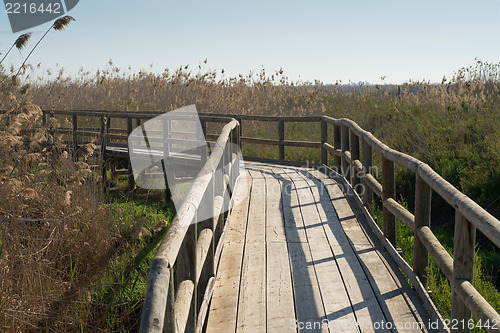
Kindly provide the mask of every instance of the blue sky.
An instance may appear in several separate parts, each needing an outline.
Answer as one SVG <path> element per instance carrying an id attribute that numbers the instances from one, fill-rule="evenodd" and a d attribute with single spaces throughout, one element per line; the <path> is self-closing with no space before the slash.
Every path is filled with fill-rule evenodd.
<path id="1" fill-rule="evenodd" d="M 281 67 L 289 78 L 307 80 L 319 79 L 325 83 L 366 81 L 381 84 L 380 76 L 386 76 L 385 82 L 400 83 L 410 80 L 440 81 L 444 74 L 449 77 L 459 68 L 473 64 L 475 58 L 494 63 L 500 62 L 500 1 L 330 1 L 237 1 L 105 0 L 81 0 L 76 8 L 69 12 L 76 20 L 62 32 L 51 32 L 31 57 L 29 62 L 54 70 L 63 66 L 67 72 L 76 74 L 80 67 L 89 70 L 103 69 L 111 58 L 115 66 L 125 69 L 130 65 L 135 70 L 146 69 L 160 72 L 167 67 L 173 69 L 189 63 L 194 70 L 207 58 L 206 69 L 224 69 L 228 75 L 246 74 L 264 68 L 270 73 Z M 12 34 L 4 7 L 0 7 L 0 52 L 5 52 L 20 33 Z M 31 29 L 33 36 L 27 49 L 22 50 L 23 57 L 51 24 L 47 24 Z M 5 62 L 21 65 L 23 58 L 16 50 Z"/>

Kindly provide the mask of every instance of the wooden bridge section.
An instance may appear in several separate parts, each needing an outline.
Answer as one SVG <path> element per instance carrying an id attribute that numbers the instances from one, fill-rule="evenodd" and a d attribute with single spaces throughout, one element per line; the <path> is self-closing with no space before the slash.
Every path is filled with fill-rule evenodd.
<path id="1" fill-rule="evenodd" d="M 228 221 L 226 234 L 208 317 L 206 332 L 298 332 L 358 332 L 358 326 L 364 332 L 389 332 L 392 325 L 404 325 L 398 331 L 413 332 L 426 332 L 431 320 L 417 296 L 373 233 L 354 199 L 344 193 L 346 184 L 339 183 L 316 169 L 292 167 L 246 162 L 235 196 L 238 200 Z"/>
<path id="2" fill-rule="evenodd" d="M 500 315 L 473 286 L 476 228 L 500 248 L 500 221 L 444 180 L 425 163 L 388 147 L 352 121 L 324 116 L 304 117 L 283 117 L 205 114 L 200 117 L 207 141 L 211 141 L 210 155 L 200 157 L 201 169 L 151 263 L 140 332 L 334 332 L 341 331 L 364 332 L 375 331 L 408 332 L 437 330 L 443 332 L 469 332 L 471 313 L 490 332 L 500 331 Z M 44 111 L 41 129 L 49 139 L 59 135 L 76 151 L 82 143 L 96 142 L 104 184 L 111 158 L 128 160 L 127 135 L 144 121 L 162 114 L 156 112 L 78 111 Z M 431 256 L 452 286 L 451 318 L 454 328 L 445 326 L 426 290 L 426 273 Z M 456 211 L 453 256 L 446 251 L 431 230 L 431 198 L 436 194 Z M 396 201 L 395 165 L 415 173 L 415 210 L 411 213 Z M 277 159 L 248 163 L 252 156 L 245 157 L 246 168 L 242 168 L 240 157 L 235 148 L 248 144 L 277 147 Z M 408 227 L 414 234 L 412 267 L 401 257 L 397 249 L 396 220 Z M 304 122 L 317 127 L 320 141 L 297 141 L 286 137 L 285 125 Z M 319 158 L 311 169 L 298 161 L 287 161 L 286 147 L 317 150 Z M 253 125 L 258 122 L 278 125 L 273 139 L 250 136 L 244 124 Z M 366 209 L 377 196 L 383 210 L 381 229 Z M 213 218 L 194 224 L 200 205 L 213 206 Z M 71 117 L 70 128 L 56 127 L 50 118 Z M 134 176 L 128 161 L 129 190 L 134 191 Z M 216 134 L 207 130 L 210 124 L 219 126 Z M 222 209 L 229 202 L 230 211 Z"/>

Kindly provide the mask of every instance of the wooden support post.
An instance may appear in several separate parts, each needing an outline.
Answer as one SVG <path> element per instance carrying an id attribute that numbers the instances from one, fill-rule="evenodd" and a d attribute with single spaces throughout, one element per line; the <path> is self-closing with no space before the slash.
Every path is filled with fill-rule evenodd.
<path id="1" fill-rule="evenodd" d="M 284 139 L 285 140 L 284 121 L 280 120 L 278 122 L 278 130 L 279 150 L 279 159 L 281 160 L 285 160 L 285 148 L 283 144 Z"/>
<path id="2" fill-rule="evenodd" d="M 204 264 L 199 267 L 201 270 L 200 278 L 198 284 L 198 301 L 196 305 L 199 309 L 203 300 L 203 296 L 211 277 L 215 276 L 215 263 L 214 259 L 215 255 L 215 249 L 214 236 L 215 232 L 214 223 L 214 180 L 213 173 L 211 180 L 207 187 L 200 204 L 199 210 L 207 214 L 207 219 L 203 220 L 199 224 L 201 230 L 207 228 L 212 231 L 212 236 Z"/>
<path id="3" fill-rule="evenodd" d="M 107 128 L 107 133 L 110 133 L 111 123 L 111 117 L 109 116 L 107 116 L 107 124 L 106 122 Z"/>
<path id="4" fill-rule="evenodd" d="M 358 192 L 358 194 L 361 194 L 361 189 L 359 185 L 360 183 L 359 173 L 354 166 L 354 161 L 360 159 L 360 148 L 359 137 L 352 131 L 350 131 L 350 144 L 351 160 L 351 164 L 350 168 L 351 172 L 351 184 L 354 190 Z"/>
<path id="5" fill-rule="evenodd" d="M 77 136 L 78 124 L 78 120 L 77 115 L 73 115 L 72 118 L 72 138 L 73 142 L 74 156 L 75 160 L 78 158 L 77 153 L 78 147 Z"/>
<path id="6" fill-rule="evenodd" d="M 342 126 L 341 133 L 342 138 L 341 141 L 341 147 L 342 153 L 349 151 L 349 128 L 346 126 Z M 345 177 L 348 182 L 350 182 L 350 165 L 345 157 L 346 156 L 342 156 L 341 161 L 341 174 Z"/>
<path id="7" fill-rule="evenodd" d="M 430 187 L 421 177 L 417 172 L 416 176 L 415 197 L 415 220 L 413 256 L 413 269 L 423 284 L 426 285 L 427 279 L 427 269 L 429 261 L 429 255 L 427 250 L 417 234 L 418 229 L 423 226 L 430 226 L 431 216 L 431 199 L 432 191 Z"/>
<path id="8" fill-rule="evenodd" d="M 102 183 L 105 188 L 107 182 L 106 165 L 107 161 L 106 160 L 106 127 L 107 129 L 106 121 L 107 119 L 103 116 L 101 116 L 100 119 L 101 124 L 100 125 L 100 154 L 99 159 L 101 172 L 102 174 Z"/>
<path id="9" fill-rule="evenodd" d="M 342 146 L 341 143 L 342 139 L 341 132 L 342 125 L 334 125 L 334 148 L 340 150 Z M 340 156 L 335 155 L 334 158 L 334 165 L 335 171 L 341 175 L 342 175 L 342 169 L 341 160 L 342 160 Z"/>
<path id="10" fill-rule="evenodd" d="M 391 161 L 384 157 L 382 157 L 382 170 L 383 201 L 390 198 L 395 199 L 395 173 L 394 162 Z M 395 217 L 384 205 L 383 210 L 383 231 L 386 238 L 391 242 L 394 247 L 396 247 L 396 222 Z"/>
<path id="11" fill-rule="evenodd" d="M 134 119 L 136 120 L 136 127 L 142 126 L 141 125 L 141 119 L 139 118 Z"/>
<path id="12" fill-rule="evenodd" d="M 172 202 L 172 197 L 167 178 L 167 171 L 168 167 L 167 162 L 170 155 L 170 144 L 168 140 L 170 138 L 171 122 L 169 119 L 165 119 L 162 121 L 163 133 L 163 153 L 162 166 L 162 170 L 164 174 L 165 189 L 164 194 L 165 202 Z"/>
<path id="13" fill-rule="evenodd" d="M 198 223 L 192 223 L 189 227 L 179 251 L 176 263 L 176 285 L 178 290 L 180 284 L 185 280 L 189 280 L 193 281 L 194 285 L 193 298 L 192 296 L 191 308 L 188 319 L 186 328 L 186 332 L 195 332 L 196 326 L 197 311 L 196 310 L 198 302 L 197 297 L 197 289 L 196 278 L 197 274 L 196 269 L 196 247 L 198 231 L 197 229 Z"/>
<path id="14" fill-rule="evenodd" d="M 363 139 L 362 142 L 362 163 L 366 174 L 371 174 L 372 172 L 372 148 L 367 141 Z M 364 192 L 363 193 L 363 204 L 366 206 L 372 203 L 373 199 L 373 192 L 369 186 L 365 183 L 363 187 Z"/>
<path id="15" fill-rule="evenodd" d="M 240 147 L 241 151 L 243 151 L 242 148 L 242 141 L 241 143 L 240 139 L 242 136 L 242 119 L 240 118 L 235 118 L 238 122 L 239 123 L 238 130 L 238 135 L 237 133 L 238 139 L 238 144 Z"/>
<path id="16" fill-rule="evenodd" d="M 206 126 L 206 122 L 205 120 L 201 120 L 202 133 L 199 133 L 200 147 L 201 167 L 202 168 L 207 160 L 208 158 L 208 146 L 206 142 L 206 130 L 207 132 Z"/>
<path id="17" fill-rule="evenodd" d="M 321 141 L 322 145 L 325 143 L 327 143 L 328 139 L 328 124 L 327 122 L 322 120 L 321 123 Z M 328 151 L 322 146 L 321 151 L 321 163 L 325 165 L 328 165 Z"/>
<path id="18" fill-rule="evenodd" d="M 165 310 L 165 314 L 163 326 L 163 332 L 175 333 L 176 329 L 174 313 L 175 296 L 176 292 L 174 277 L 174 268 L 169 268 L 170 274 L 168 293 L 167 298 L 167 304 Z"/>
<path id="19" fill-rule="evenodd" d="M 115 179 L 117 174 L 116 169 L 117 166 L 113 158 L 110 158 L 109 162 L 110 164 L 110 170 L 111 168 L 110 175 L 110 180 L 111 180 Z"/>
<path id="20" fill-rule="evenodd" d="M 456 329 L 451 332 L 471 332 L 467 325 L 471 316 L 471 312 L 457 294 L 455 290 L 460 280 L 466 280 L 473 284 L 473 278 L 475 243 L 476 229 L 473 224 L 468 221 L 461 213 L 456 206 L 456 212 L 454 238 L 453 268 L 452 295 L 452 301 L 451 316 L 452 320 L 457 320 L 458 324 Z"/>
<path id="21" fill-rule="evenodd" d="M 130 193 L 134 190 L 135 186 L 135 184 L 133 172 L 131 163 L 130 156 L 128 158 L 128 192 Z M 133 129 L 132 122 L 132 118 L 127 118 L 127 135 L 130 135 Z"/>

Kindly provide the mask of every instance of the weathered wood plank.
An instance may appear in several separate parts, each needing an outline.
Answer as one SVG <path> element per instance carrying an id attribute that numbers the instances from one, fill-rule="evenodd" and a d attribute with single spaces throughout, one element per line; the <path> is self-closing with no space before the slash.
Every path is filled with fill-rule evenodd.
<path id="1" fill-rule="evenodd" d="M 246 171 L 241 174 L 238 186 L 235 191 L 235 197 L 239 198 L 237 204 L 233 207 L 230 218 L 228 222 L 225 238 L 225 242 L 231 243 L 234 242 L 244 242 L 246 233 L 247 221 L 247 217 L 249 204 L 250 192 L 252 184 L 252 179 Z"/>
<path id="2" fill-rule="evenodd" d="M 236 326 L 240 281 L 246 231 L 251 184 L 251 176 L 245 171 L 240 177 L 239 183 L 235 191 L 235 196 L 238 195 L 241 199 L 233 208 L 228 223 L 220 260 L 217 271 L 217 277 L 208 316 L 207 328 L 207 332 L 235 332 Z"/>
<path id="3" fill-rule="evenodd" d="M 275 242 L 277 241 L 286 242 L 286 237 L 284 224 L 281 207 L 281 185 L 279 180 L 274 175 L 271 170 L 269 171 L 262 172 L 266 180 L 266 190 L 267 194 L 266 199 L 266 238 L 267 242 Z"/>
<path id="4" fill-rule="evenodd" d="M 294 304 L 288 248 L 286 242 L 268 242 L 267 246 L 267 328 L 268 332 L 296 332 L 292 324 L 295 318 Z"/>
<path id="5" fill-rule="evenodd" d="M 358 331 L 355 325 L 356 318 L 340 272 L 336 263 L 332 249 L 329 245 L 318 209 L 316 205 L 318 197 L 313 196 L 313 191 L 316 190 L 314 182 L 309 182 L 299 174 L 295 173 L 292 177 L 297 191 L 307 236 L 322 298 L 324 305 L 327 320 L 332 322 L 331 331 L 354 332 Z"/>
<path id="6" fill-rule="evenodd" d="M 279 181 L 281 189 L 281 206 L 283 213 L 284 224 L 286 239 L 287 243 L 306 241 L 306 236 L 299 205 L 296 194 L 293 190 L 294 187 L 292 182 L 287 175 L 286 171 L 282 168 L 272 170 Z"/>
<path id="7" fill-rule="evenodd" d="M 380 245 L 374 246 L 366 234 L 356 217 L 354 220 L 355 215 L 347 199 L 338 186 L 334 185 L 335 181 L 328 179 L 322 179 L 335 206 L 340 221 L 350 242 L 351 246 L 354 250 L 362 267 L 367 279 L 377 298 L 379 304 L 384 314 L 385 320 L 394 323 L 400 322 L 407 323 L 415 323 L 417 320 L 413 314 L 412 309 L 408 306 L 407 301 L 387 267 L 381 259 L 379 252 L 383 250 Z M 411 328 L 405 329 L 405 331 L 412 332 L 422 332 L 414 324 Z"/>
<path id="8" fill-rule="evenodd" d="M 286 169 L 280 174 L 284 182 L 288 182 L 289 186 L 286 193 L 290 195 L 290 207 L 287 207 L 285 202 L 283 202 L 283 209 L 285 212 L 291 208 L 293 213 L 291 217 L 294 221 L 288 224 L 298 226 L 304 232 L 298 233 L 291 228 L 287 228 L 287 239 L 291 265 L 293 285 L 295 300 L 295 309 L 297 322 L 313 328 L 310 332 L 329 332 L 328 328 L 321 324 L 326 318 L 325 310 L 310 248 L 305 230 L 304 219 L 300 206 L 297 190 L 297 186 L 294 181 L 295 174 Z"/>
<path id="9" fill-rule="evenodd" d="M 222 253 L 213 295 L 208 315 L 207 332 L 221 333 L 222 332 L 235 332 L 236 326 L 241 271 L 241 267 L 243 256 L 244 246 L 243 242 L 225 243 Z"/>
<path id="10" fill-rule="evenodd" d="M 240 292 L 238 307 L 237 332 L 266 332 L 266 256 L 265 231 L 266 181 L 260 171 L 251 171 L 253 180 L 250 198 L 250 203 L 248 215 L 248 221 L 242 269 L 241 273 Z"/>
<path id="11" fill-rule="evenodd" d="M 327 238 L 327 242 L 332 249 L 349 297 L 358 322 L 365 325 L 363 327 L 363 332 L 374 332 L 372 323 L 381 320 L 384 316 L 373 291 L 367 279 L 360 263 L 345 234 L 326 188 L 316 178 L 308 177 L 307 182 L 315 184 L 311 188 L 317 204 L 316 204 L 325 232 Z M 313 175 L 319 178 L 324 178 L 321 173 L 315 171 Z"/>
<path id="12" fill-rule="evenodd" d="M 304 325 L 316 325 L 326 319 L 325 312 L 316 276 L 312 263 L 312 258 L 308 244 L 304 242 L 289 242 L 288 246 L 291 263 L 292 276 L 296 315 L 297 321 Z M 306 332 L 329 332 L 328 328 L 323 327 L 309 330 Z"/>

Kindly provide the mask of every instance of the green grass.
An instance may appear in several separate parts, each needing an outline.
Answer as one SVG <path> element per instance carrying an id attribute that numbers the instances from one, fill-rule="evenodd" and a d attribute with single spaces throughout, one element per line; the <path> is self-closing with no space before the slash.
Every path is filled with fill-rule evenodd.
<path id="1" fill-rule="evenodd" d="M 92 303 L 97 305 L 95 310 L 100 314 L 97 318 L 92 318 L 84 325 L 87 329 L 107 327 L 108 330 L 115 332 L 135 331 L 139 329 L 140 318 L 146 287 L 148 267 L 156 252 L 158 246 L 166 233 L 167 228 L 155 231 L 155 226 L 158 221 L 165 220 L 171 222 L 175 214 L 175 208 L 172 203 L 163 203 L 160 199 L 163 194 L 155 192 L 139 191 L 133 196 L 129 196 L 126 191 L 126 176 L 118 176 L 113 182 L 107 194 L 109 202 L 107 206 L 111 209 L 118 234 L 116 244 L 105 275 L 98 288 L 92 296 Z M 128 229 L 141 219 L 147 220 L 143 227 L 151 231 L 151 236 L 146 235 L 139 238 L 133 238 Z"/>

